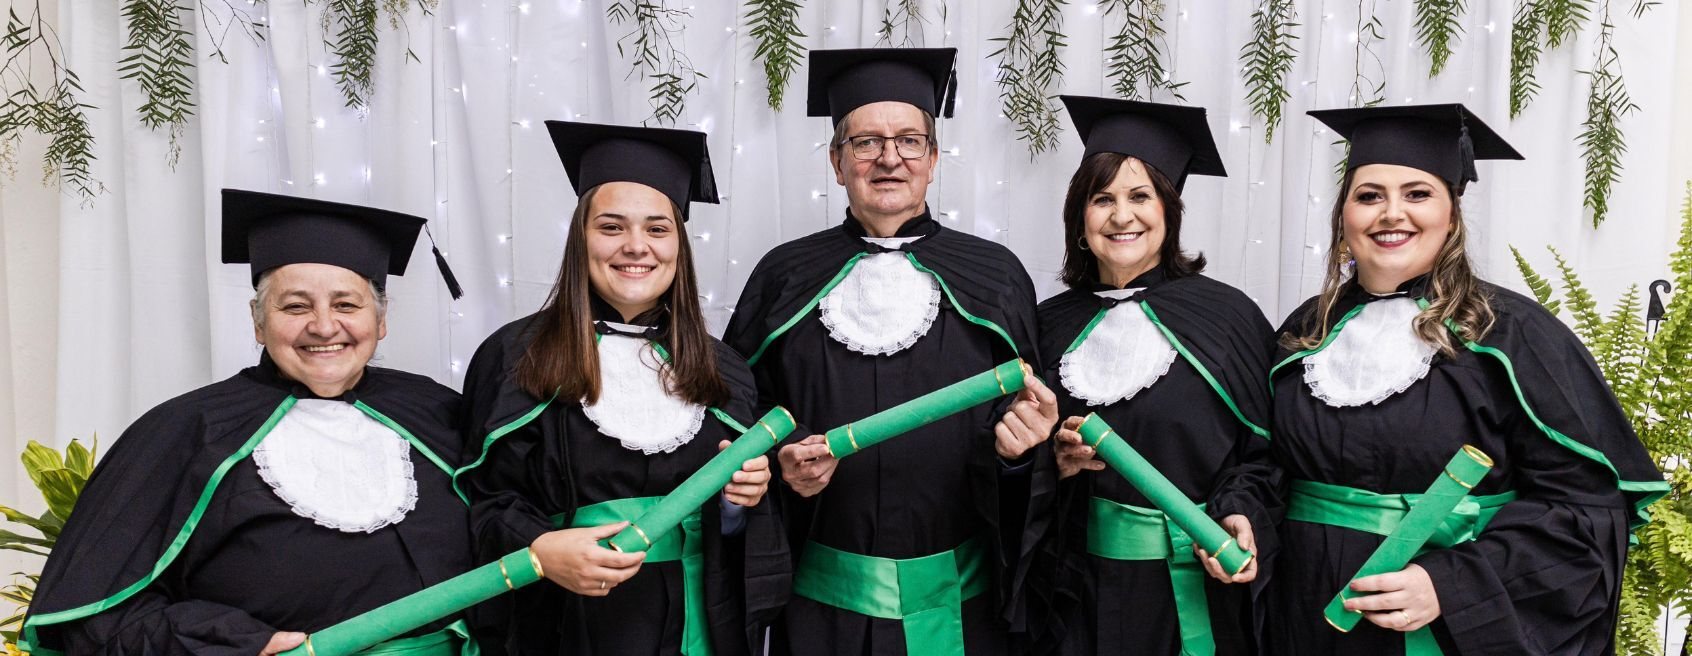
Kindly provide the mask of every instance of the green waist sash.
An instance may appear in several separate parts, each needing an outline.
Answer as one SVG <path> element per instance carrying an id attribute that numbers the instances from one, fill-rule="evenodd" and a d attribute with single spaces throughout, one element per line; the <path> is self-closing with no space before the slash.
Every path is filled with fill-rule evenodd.
<path id="1" fill-rule="evenodd" d="M 855 554 L 809 541 L 795 571 L 794 594 L 827 605 L 868 616 L 901 621 L 909 655 L 963 656 L 964 650 L 961 604 L 989 590 L 991 579 L 985 567 L 986 551 L 980 539 L 972 539 L 952 550 L 918 558 L 894 559 Z"/>
<path id="2" fill-rule="evenodd" d="M 1424 494 L 1380 494 L 1360 489 L 1305 480 L 1294 480 L 1286 519 L 1351 529 L 1385 537 L 1392 533 Z M 1423 551 L 1446 548 L 1475 539 L 1501 508 L 1518 496 L 1512 491 L 1494 495 L 1468 496 L 1462 499 L 1429 539 Z M 1424 627 L 1405 634 L 1406 656 L 1437 656 L 1442 654 L 1430 630 Z"/>
<path id="3" fill-rule="evenodd" d="M 681 653 L 687 656 L 710 656 L 711 650 L 705 611 L 703 576 L 704 559 L 701 532 L 702 514 L 697 509 L 681 521 L 681 531 L 671 531 L 654 541 L 646 552 L 645 564 L 681 561 L 683 573 L 684 620 Z M 578 508 L 570 527 L 575 528 L 599 526 L 634 520 L 661 501 L 663 497 L 642 497 L 613 500 Z M 553 517 L 554 524 L 561 527 L 562 515 Z"/>
<path id="4" fill-rule="evenodd" d="M 1161 511 L 1092 497 L 1090 505 L 1087 544 L 1088 553 L 1104 558 L 1128 561 L 1164 561 L 1169 572 L 1179 627 L 1183 656 L 1210 656 L 1216 653 L 1204 583 L 1207 573 L 1192 551 L 1193 538 Z"/>
<path id="5" fill-rule="evenodd" d="M 468 639 L 468 630 L 463 620 L 458 620 L 448 627 L 439 631 L 415 637 L 392 640 L 374 646 L 360 652 L 361 655 L 376 656 L 459 656 L 480 653 L 475 650 L 464 649 L 461 645 L 475 644 Z"/>

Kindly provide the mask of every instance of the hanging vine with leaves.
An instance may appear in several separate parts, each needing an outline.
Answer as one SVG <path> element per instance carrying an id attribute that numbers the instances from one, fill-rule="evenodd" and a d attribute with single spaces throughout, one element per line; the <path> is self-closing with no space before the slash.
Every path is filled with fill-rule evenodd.
<path id="1" fill-rule="evenodd" d="M 1589 90 L 1586 107 L 1587 115 L 1576 138 L 1585 161 L 1584 199 L 1583 206 L 1592 211 L 1594 229 L 1607 218 L 1609 195 L 1614 184 L 1620 177 L 1623 156 L 1628 149 L 1620 125 L 1623 117 L 1638 110 L 1638 106 L 1632 102 L 1621 75 L 1618 55 L 1612 44 L 1614 27 L 1609 18 L 1609 4 L 1606 0 L 1601 11 L 1600 30 L 1593 68 L 1582 72 L 1589 79 Z"/>
<path id="2" fill-rule="evenodd" d="M 1375 107 L 1385 102 L 1386 74 L 1384 63 L 1373 47 L 1375 43 L 1384 40 L 1383 24 L 1376 12 L 1376 0 L 1359 0 L 1357 8 L 1358 18 L 1352 35 L 1354 67 L 1353 79 L 1348 94 L 1348 103 L 1354 107 Z M 1345 139 L 1337 139 L 1330 145 L 1347 146 L 1347 154 L 1337 162 L 1334 171 L 1336 176 L 1342 177 L 1348 167 L 1349 151 Z"/>
<path id="3" fill-rule="evenodd" d="M 1105 0 L 1099 4 L 1104 15 L 1120 17 L 1124 22 L 1103 50 L 1107 57 L 1106 74 L 1112 81 L 1112 92 L 1124 98 L 1150 101 L 1154 92 L 1163 91 L 1176 100 L 1185 101 L 1179 90 L 1188 83 L 1174 81 L 1166 61 L 1167 33 L 1161 22 L 1165 7 L 1160 0 Z"/>
<path id="4" fill-rule="evenodd" d="M 806 49 L 799 40 L 806 36 L 798 27 L 798 12 L 802 5 L 796 0 L 746 0 L 746 19 L 750 35 L 756 45 L 754 59 L 761 61 L 764 67 L 769 106 L 776 111 L 781 109 L 787 85 Z"/>
<path id="5" fill-rule="evenodd" d="M 1418 40 L 1431 59 L 1429 77 L 1436 77 L 1443 71 L 1462 33 L 1461 18 L 1466 9 L 1466 0 L 1416 0 L 1414 6 L 1414 25 Z"/>
<path id="6" fill-rule="evenodd" d="M 138 82 L 144 100 L 136 110 L 143 125 L 153 129 L 167 129 L 170 137 L 168 162 L 173 168 L 180 156 L 179 139 L 189 117 L 193 115 L 193 81 L 186 72 L 194 66 L 194 48 L 189 30 L 184 29 L 179 15 L 189 9 L 175 0 L 127 0 L 120 10 L 126 22 L 128 39 L 122 50 L 129 55 L 119 61 L 120 78 Z"/>
<path id="7" fill-rule="evenodd" d="M 322 19 L 325 44 L 336 61 L 328 67 L 348 107 L 362 111 L 368 107 L 374 87 L 374 75 L 378 53 L 380 18 L 385 14 L 391 29 L 405 33 L 409 42 L 408 26 L 404 19 L 413 4 L 425 14 L 431 14 L 440 0 L 327 0 Z M 408 61 L 421 61 L 408 46 L 405 55 Z"/>
<path id="8" fill-rule="evenodd" d="M 921 47 L 923 39 L 923 27 L 928 21 L 923 14 L 920 0 L 885 0 L 876 45 L 898 47 Z M 894 37 L 896 31 L 900 36 Z"/>
<path id="9" fill-rule="evenodd" d="M 17 14 L 18 2 L 9 8 L 4 39 L 5 58 L 0 67 L 0 93 L 5 97 L 0 103 L 0 170 L 9 179 L 15 177 L 17 156 L 23 132 L 27 130 L 47 137 L 49 141 L 43 157 L 43 182 L 68 190 L 86 202 L 105 191 L 104 185 L 93 177 L 91 170 L 95 142 L 85 110 L 94 108 L 77 100 L 83 90 L 75 73 L 67 67 L 59 35 L 47 23 L 38 0 L 25 18 Z M 39 59 L 44 59 L 49 72 L 47 81 L 39 82 L 30 76 Z"/>
<path id="10" fill-rule="evenodd" d="M 1511 29 L 1509 104 L 1509 114 L 1512 119 L 1516 118 L 1537 95 L 1540 89 L 1536 79 L 1535 69 L 1543 53 L 1544 47 L 1542 40 L 1547 26 L 1546 4 L 1535 0 L 1520 0 L 1515 8 Z"/>
<path id="11" fill-rule="evenodd" d="M 1290 95 L 1286 85 L 1286 78 L 1298 53 L 1292 43 L 1299 37 L 1292 32 L 1299 24 L 1295 22 L 1295 8 L 1293 0 L 1266 0 L 1252 13 L 1252 40 L 1242 47 L 1239 59 L 1244 68 L 1244 79 L 1247 86 L 1247 99 L 1253 114 L 1264 123 L 1264 140 L 1271 143 L 1275 131 L 1282 119 L 1282 110 Z"/>
<path id="12" fill-rule="evenodd" d="M 1065 45 L 1061 31 L 1061 10 L 1065 0 L 1019 0 L 1006 35 L 990 40 L 1003 45 L 989 56 L 999 57 L 998 78 L 1003 115 L 1017 126 L 1018 140 L 1027 141 L 1031 157 L 1055 147 L 1061 128 L 1058 118 L 1059 109 L 1055 101 L 1056 89 L 1062 80 L 1063 66 L 1058 54 Z"/>
<path id="13" fill-rule="evenodd" d="M 616 0 L 606 8 L 606 17 L 615 26 L 632 20 L 634 29 L 617 41 L 618 56 L 627 57 L 632 50 L 634 63 L 629 77 L 638 76 L 651 81 L 649 100 L 653 113 L 642 124 L 674 125 L 685 109 L 687 96 L 697 88 L 698 81 L 707 77 L 694 67 L 691 61 L 675 44 L 683 29 L 681 19 L 691 16 L 689 10 L 669 7 L 668 0 Z"/>

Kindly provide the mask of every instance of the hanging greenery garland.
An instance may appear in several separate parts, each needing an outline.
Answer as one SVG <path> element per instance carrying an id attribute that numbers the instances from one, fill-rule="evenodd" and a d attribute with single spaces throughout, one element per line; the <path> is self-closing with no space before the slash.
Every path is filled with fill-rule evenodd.
<path id="1" fill-rule="evenodd" d="M 179 141 L 188 120 L 194 113 L 194 82 L 187 72 L 195 66 L 195 47 L 192 30 L 184 27 L 183 16 L 198 9 L 208 33 L 209 56 L 227 64 L 222 47 L 232 32 L 237 30 L 255 42 L 264 39 L 264 31 L 245 8 L 237 7 L 229 0 L 215 0 L 222 8 L 209 6 L 211 0 L 190 3 L 183 0 L 124 0 L 120 7 L 127 35 L 118 68 L 120 79 L 136 81 L 144 101 L 136 110 L 142 124 L 152 129 L 168 130 L 170 147 L 167 162 L 173 168 L 181 156 Z"/>
<path id="2" fill-rule="evenodd" d="M 1266 0 L 1252 14 L 1252 40 L 1242 47 L 1239 60 L 1244 67 L 1244 77 L 1247 87 L 1247 99 L 1253 114 L 1264 122 L 1264 139 L 1266 143 L 1272 142 L 1275 131 L 1282 119 L 1282 108 L 1291 95 L 1286 86 L 1286 77 L 1298 53 L 1291 43 L 1299 37 L 1292 32 L 1299 24 L 1295 22 L 1295 9 L 1293 0 Z"/>
<path id="3" fill-rule="evenodd" d="M 1446 66 L 1455 44 L 1459 41 L 1462 31 L 1461 18 L 1466 9 L 1466 0 L 1416 0 L 1414 7 L 1414 24 L 1419 42 L 1431 58 L 1430 77 L 1437 77 Z"/>
<path id="4" fill-rule="evenodd" d="M 1593 228 L 1597 228 L 1607 217 L 1609 194 L 1622 169 L 1621 159 L 1628 149 L 1619 123 L 1623 117 L 1638 110 L 1638 106 L 1631 101 L 1620 72 L 1618 57 L 1612 43 L 1614 27 L 1609 18 L 1609 4 L 1606 0 L 1601 10 L 1600 30 L 1593 69 L 1581 72 L 1589 78 L 1589 91 L 1586 108 L 1587 116 L 1581 125 L 1582 130 L 1576 138 L 1585 160 L 1584 207 L 1592 211 Z"/>
<path id="5" fill-rule="evenodd" d="M 1376 0 L 1359 0 L 1357 8 L 1358 18 L 1352 38 L 1353 42 L 1354 76 L 1348 95 L 1348 105 L 1355 107 L 1374 107 L 1386 102 L 1386 73 L 1384 63 L 1373 47 L 1375 43 L 1384 40 L 1382 21 L 1376 13 Z M 1348 152 L 1336 163 L 1335 175 L 1342 178 L 1348 166 L 1349 150 L 1345 139 L 1336 139 L 1331 145 L 1346 147 Z"/>
<path id="6" fill-rule="evenodd" d="M 1054 147 L 1061 128 L 1058 118 L 1059 109 L 1055 100 L 1056 90 L 1062 80 L 1063 66 L 1058 54 L 1065 45 L 1061 29 L 1061 10 L 1065 0 L 1018 0 L 1006 36 L 990 39 L 1003 45 L 989 56 L 1000 57 L 998 82 L 1003 114 L 1017 126 L 1018 138 L 1027 142 L 1031 157 Z"/>
<path id="7" fill-rule="evenodd" d="M 1547 4 L 1534 0 L 1519 0 L 1513 16 L 1511 31 L 1510 81 L 1509 90 L 1509 117 L 1515 119 L 1537 95 L 1540 89 L 1535 76 L 1535 68 L 1542 55 L 1544 47 L 1541 39 L 1545 34 L 1547 23 Z"/>
<path id="8" fill-rule="evenodd" d="M 799 40 L 807 36 L 797 27 L 798 12 L 802 5 L 796 0 L 746 0 L 746 19 L 750 35 L 756 45 L 753 59 L 761 61 L 764 68 L 769 106 L 775 110 L 781 110 L 787 84 L 806 50 Z"/>
<path id="9" fill-rule="evenodd" d="M 923 39 L 922 26 L 928 23 L 922 12 L 920 0 L 886 0 L 879 29 L 877 45 L 900 47 L 921 47 Z M 899 33 L 898 38 L 894 36 L 895 32 Z"/>
<path id="10" fill-rule="evenodd" d="M 1106 74 L 1112 81 L 1112 91 L 1125 99 L 1151 100 L 1154 91 L 1163 91 L 1176 100 L 1185 101 L 1179 90 L 1188 83 L 1173 81 L 1172 73 L 1166 63 L 1166 30 L 1161 24 L 1165 7 L 1160 0 L 1105 0 L 1099 4 L 1105 16 L 1119 16 L 1124 22 L 1103 50 L 1107 56 Z"/>
<path id="11" fill-rule="evenodd" d="M 385 13 L 391 30 L 408 31 L 405 15 L 414 4 L 426 15 L 431 13 L 441 0 L 327 0 L 322 19 L 326 45 L 335 59 L 329 69 L 342 93 L 347 107 L 363 111 L 368 107 L 374 86 L 380 19 Z M 408 46 L 405 55 L 408 61 L 421 61 Z"/>
<path id="12" fill-rule="evenodd" d="M 687 96 L 697 88 L 698 81 L 707 77 L 695 68 L 688 57 L 675 44 L 682 32 L 681 19 L 691 16 L 689 10 L 670 7 L 667 0 L 617 0 L 607 7 L 606 15 L 612 24 L 619 25 L 632 20 L 635 28 L 616 42 L 619 56 L 630 56 L 624 49 L 632 50 L 634 62 L 630 75 L 651 80 L 649 100 L 653 113 L 642 124 L 674 125 L 684 110 Z"/>
<path id="13" fill-rule="evenodd" d="M 17 154 L 24 130 L 34 132 L 50 139 L 42 160 L 43 182 L 69 191 L 87 202 L 105 191 L 105 186 L 92 176 L 94 139 L 85 110 L 94 108 L 78 101 L 77 97 L 83 90 L 75 73 L 67 67 L 58 34 L 48 25 L 38 0 L 25 18 L 16 12 L 21 2 L 9 7 L 4 36 L 5 61 L 0 66 L 0 93 L 5 97 L 0 103 L 0 171 L 9 179 L 15 178 Z M 46 81 L 39 82 L 31 76 L 31 69 L 43 59 L 49 72 Z"/>

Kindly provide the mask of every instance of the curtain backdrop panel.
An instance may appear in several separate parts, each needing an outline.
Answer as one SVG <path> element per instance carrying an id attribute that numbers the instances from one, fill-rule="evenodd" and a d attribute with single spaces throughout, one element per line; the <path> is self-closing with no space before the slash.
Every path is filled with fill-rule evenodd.
<path id="1" fill-rule="evenodd" d="M 90 203 L 62 202 L 57 436 L 114 435 L 151 405 L 251 365 L 258 356 L 247 308 L 252 292 L 246 267 L 219 263 L 219 188 L 238 187 L 374 205 L 425 216 L 468 293 L 451 301 L 421 240 L 406 276 L 391 280 L 390 330 L 377 363 L 425 374 L 455 388 L 482 337 L 543 303 L 556 274 L 574 196 L 545 132 L 545 119 L 637 124 L 651 115 L 648 86 L 617 45 L 633 26 L 608 24 L 605 0 L 443 0 L 430 14 L 414 9 L 396 31 L 383 22 L 373 94 L 364 108 L 347 108 L 336 85 L 319 5 L 294 0 L 234 1 L 269 27 L 262 43 L 224 32 L 219 1 L 187 18 L 196 41 L 196 114 L 180 137 L 181 161 L 168 167 L 169 136 L 138 123 L 139 87 L 116 76 L 126 31 L 118 2 L 64 2 L 60 17 L 71 64 L 85 85 L 99 158 L 93 172 L 109 191 Z M 1597 24 L 1542 59 L 1537 77 L 1544 90 L 1519 119 L 1507 120 L 1511 4 L 1502 0 L 1468 3 L 1460 41 L 1443 75 L 1430 81 L 1427 55 L 1415 44 L 1412 1 L 1365 0 L 1381 18 L 1385 40 L 1374 44 L 1390 103 L 1466 102 L 1528 156 L 1523 163 L 1485 163 L 1463 203 L 1481 272 L 1493 281 L 1521 288 L 1508 248 L 1515 245 L 1544 270 L 1547 244 L 1561 248 L 1606 306 L 1627 286 L 1666 276 L 1682 182 L 1668 178 L 1678 3 L 1662 3 L 1639 21 L 1617 2 L 1615 39 L 1628 89 L 1641 109 L 1623 120 L 1629 146 L 1608 222 L 1595 231 L 1581 206 L 1583 165 L 1575 138 L 1585 114 L 1586 78 L 1576 72 L 1593 64 Z M 1270 145 L 1248 107 L 1238 54 L 1250 37 L 1253 2 L 1166 1 L 1167 63 L 1188 103 L 1206 107 L 1230 176 L 1189 180 L 1183 243 L 1209 257 L 1211 276 L 1242 288 L 1276 321 L 1318 289 L 1340 150 L 1304 110 L 1349 104 L 1360 2 L 1299 2 L 1287 117 Z M 828 121 L 804 116 L 804 67 L 796 71 L 779 114 L 767 105 L 764 75 L 738 1 L 696 0 L 675 43 L 704 75 L 676 126 L 708 131 L 723 203 L 696 207 L 690 223 L 709 321 L 720 332 L 751 269 L 769 247 L 840 222 L 846 203 L 824 157 Z M 995 51 L 1016 5 L 1011 1 L 927 0 L 910 44 L 960 49 L 957 118 L 940 122 L 941 162 L 929 200 L 946 225 L 1008 245 L 1019 255 L 1044 296 L 1059 292 L 1060 201 L 1082 149 L 1065 116 L 1058 150 L 1032 158 L 1000 111 Z M 1063 94 L 1110 95 L 1103 48 L 1121 20 L 1079 0 L 1063 8 Z M 798 19 L 808 49 L 875 46 L 884 1 L 805 0 Z M 227 64 L 211 57 L 213 38 L 222 41 Z"/>

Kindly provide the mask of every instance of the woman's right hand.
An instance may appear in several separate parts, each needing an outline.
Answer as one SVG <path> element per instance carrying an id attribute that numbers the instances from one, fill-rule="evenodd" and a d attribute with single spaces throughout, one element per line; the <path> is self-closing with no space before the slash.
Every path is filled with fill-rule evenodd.
<path id="1" fill-rule="evenodd" d="M 1069 417 L 1062 424 L 1056 434 L 1056 454 L 1058 471 L 1060 480 L 1073 476 L 1084 470 L 1100 471 L 1106 468 L 1106 463 L 1095 458 L 1095 450 L 1085 445 L 1082 437 L 1077 431 L 1084 421 L 1083 417 Z"/>
<path id="2" fill-rule="evenodd" d="M 612 588 L 637 574 L 646 552 L 625 553 L 601 547 L 598 541 L 612 537 L 630 524 L 626 521 L 604 526 L 567 529 L 548 532 L 536 539 L 530 548 L 540 562 L 546 578 L 572 592 L 583 596 L 598 597 L 607 595 Z"/>
<path id="3" fill-rule="evenodd" d="M 282 631 L 283 632 L 275 632 L 258 656 L 274 656 L 297 647 L 303 643 L 307 637 L 306 633 Z"/>

